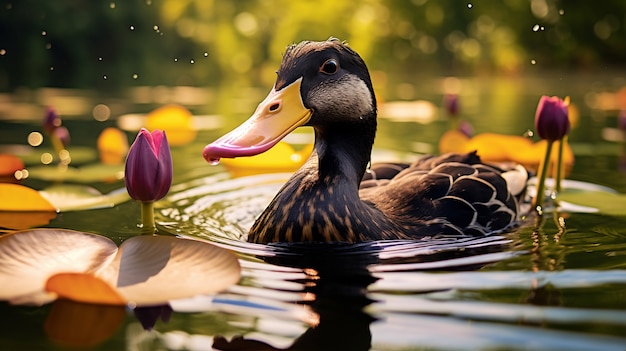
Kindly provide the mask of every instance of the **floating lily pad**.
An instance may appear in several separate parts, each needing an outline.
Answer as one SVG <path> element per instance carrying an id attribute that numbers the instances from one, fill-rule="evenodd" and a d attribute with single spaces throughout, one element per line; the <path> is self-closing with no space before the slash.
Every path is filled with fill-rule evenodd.
<path id="1" fill-rule="evenodd" d="M 0 280 L 2 284 L 0 299 L 22 304 L 43 304 L 60 297 L 80 302 L 97 304 L 124 305 L 130 303 L 140 306 L 164 304 L 171 300 L 218 292 L 238 282 L 241 268 L 235 255 L 224 249 L 205 242 L 168 236 L 141 236 L 128 239 L 118 248 L 110 239 L 98 235 L 62 229 L 49 229 L 39 228 L 0 236 Z"/>
<path id="2" fill-rule="evenodd" d="M 599 213 L 608 215 L 621 216 L 626 215 L 626 194 L 622 194 L 600 191 L 580 191 L 567 191 L 558 195 L 558 199 L 564 201 L 578 205 L 596 208 Z"/>
<path id="3" fill-rule="evenodd" d="M 42 154 L 48 153 L 53 154 L 55 153 L 54 148 L 42 146 L 37 148 L 31 147 L 18 147 L 10 145 L 3 145 L 0 149 L 0 151 L 5 150 L 4 152 L 8 151 L 19 158 L 27 165 L 40 165 L 41 163 Z M 94 148 L 82 146 L 69 146 L 68 150 L 73 164 L 82 164 L 94 161 L 98 158 L 98 153 Z"/>
<path id="4" fill-rule="evenodd" d="M 28 187 L 17 184 L 4 183 L 0 183 L 0 211 L 8 211 L 47 212 L 55 212 L 56 209 L 51 202 L 41 195 L 38 191 Z"/>
<path id="5" fill-rule="evenodd" d="M 121 188 L 104 195 L 94 188 L 84 185 L 66 184 L 52 186 L 40 191 L 40 194 L 51 203 L 59 212 L 64 212 L 113 207 L 118 204 L 129 200 L 130 198 L 125 188 Z"/>
<path id="6" fill-rule="evenodd" d="M 53 181 L 57 182 L 68 181 L 83 183 L 104 182 L 110 182 L 122 180 L 124 177 L 124 164 L 102 164 L 98 163 L 79 167 L 60 167 L 56 165 L 46 165 L 30 167 L 28 169 L 30 177 L 48 181 Z"/>

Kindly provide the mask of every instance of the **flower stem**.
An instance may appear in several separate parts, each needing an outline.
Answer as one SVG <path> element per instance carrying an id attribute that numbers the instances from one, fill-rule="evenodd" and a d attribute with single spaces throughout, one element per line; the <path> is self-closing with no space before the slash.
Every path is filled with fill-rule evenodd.
<path id="1" fill-rule="evenodd" d="M 558 156 L 557 165 L 556 184 L 555 190 L 557 194 L 561 192 L 561 182 L 563 175 L 562 176 L 563 168 L 563 155 L 564 143 L 565 143 L 567 139 L 567 135 L 566 134 L 559 142 Z"/>
<path id="2" fill-rule="evenodd" d="M 546 154 L 540 168 L 539 178 L 537 187 L 537 191 L 534 204 L 536 210 L 541 214 L 543 213 L 542 205 L 545 194 L 545 182 L 549 165 L 550 165 L 551 152 L 553 143 L 551 140 L 547 140 Z"/>
<path id="3" fill-rule="evenodd" d="M 141 202 L 142 227 L 142 235 L 152 235 L 156 233 L 156 229 L 154 217 L 154 213 L 153 208 L 154 202 Z"/>

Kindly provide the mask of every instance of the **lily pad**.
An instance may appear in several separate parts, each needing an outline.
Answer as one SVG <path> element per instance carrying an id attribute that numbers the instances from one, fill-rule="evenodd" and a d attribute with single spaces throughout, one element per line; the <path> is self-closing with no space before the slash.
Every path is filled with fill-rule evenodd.
<path id="1" fill-rule="evenodd" d="M 218 292 L 238 282 L 241 269 L 236 256 L 228 251 L 206 242 L 167 236 L 140 236 L 126 240 L 118 249 L 114 242 L 103 236 L 63 229 L 49 229 L 41 228 L 12 233 L 0 237 L 0 280 L 2 284 L 0 299 L 22 304 L 45 304 L 59 297 L 85 303 L 119 305 L 131 304 L 139 306 L 148 306 L 166 303 L 171 300 Z"/>
<path id="2" fill-rule="evenodd" d="M 27 166 L 41 164 L 41 160 L 42 154 L 48 153 L 53 154 L 55 153 L 54 149 L 50 147 L 39 147 L 35 148 L 31 147 L 23 148 L 25 147 L 14 147 L 11 145 L 3 145 L 0 151 L 5 150 L 20 158 Z M 97 159 L 98 155 L 96 150 L 90 147 L 82 146 L 70 146 L 68 149 L 73 164 L 81 164 L 93 161 Z"/>
<path id="3" fill-rule="evenodd" d="M 50 186 L 39 193 L 52 204 L 60 212 L 76 211 L 111 207 L 129 200 L 130 198 L 125 188 L 121 188 L 113 191 L 105 195 L 101 193 L 96 189 L 85 185 L 66 184 Z"/>
<path id="4" fill-rule="evenodd" d="M 29 177 L 49 181 L 59 182 L 68 181 L 82 183 L 105 182 L 112 182 L 124 179 L 124 164 L 104 164 L 98 163 L 78 167 L 60 167 L 56 165 L 45 165 L 30 167 L 28 169 L 29 173 Z"/>
<path id="5" fill-rule="evenodd" d="M 582 206 L 591 207 L 597 209 L 599 213 L 602 213 L 607 215 L 622 216 L 626 215 L 626 194 L 621 194 L 602 191 L 566 191 L 558 195 L 558 200 L 560 200 Z"/>
<path id="6" fill-rule="evenodd" d="M 23 211 L 36 212 L 40 211 L 45 212 L 55 212 L 56 209 L 50 201 L 49 201 L 36 190 L 28 187 L 17 184 L 4 183 L 0 183 L 0 211 Z"/>

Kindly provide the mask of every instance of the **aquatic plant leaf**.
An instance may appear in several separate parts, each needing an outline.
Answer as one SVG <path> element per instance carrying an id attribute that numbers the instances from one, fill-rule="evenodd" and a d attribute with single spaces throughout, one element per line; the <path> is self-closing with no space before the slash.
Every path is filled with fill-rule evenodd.
<path id="1" fill-rule="evenodd" d="M 161 129 L 166 131 L 168 138 L 169 144 L 173 146 L 178 146 L 187 144 L 191 142 L 195 139 L 197 132 L 193 121 L 191 112 L 181 105 L 169 104 L 158 108 L 146 115 L 145 124 L 145 128 L 151 131 Z"/>
<path id="2" fill-rule="evenodd" d="M 42 154 L 47 154 L 55 155 L 55 150 L 51 147 L 42 146 L 35 148 L 31 147 L 25 148 L 14 148 L 11 153 L 21 159 L 27 166 L 32 165 L 41 165 Z M 70 155 L 72 164 L 83 164 L 94 161 L 98 158 L 98 153 L 93 147 L 83 146 L 69 146 L 67 149 Z M 57 156 L 54 156 L 55 160 L 59 160 Z M 50 167 L 56 167 L 56 165 L 50 165 Z M 30 171 L 31 167 L 27 167 Z"/>
<path id="3" fill-rule="evenodd" d="M 202 294 L 216 293 L 238 282 L 240 277 L 240 265 L 235 255 L 226 250 L 205 242 L 166 236 L 139 236 L 127 240 L 122 244 L 116 257 L 102 274 L 101 277 L 116 287 L 118 291 L 127 301 L 143 306 L 161 304 L 171 300 L 189 297 Z"/>
<path id="4" fill-rule="evenodd" d="M 5 231 L 8 232 L 12 230 L 22 230 L 36 227 L 46 225 L 53 219 L 56 217 L 57 213 L 49 211 L 0 211 L 0 233 Z"/>
<path id="5" fill-rule="evenodd" d="M 95 272 L 114 257 L 117 251 L 115 243 L 106 237 L 63 229 L 54 229 L 40 228 L 6 234 L 0 237 L 0 283 L 2 287 L 0 291 L 0 300 L 7 300 L 13 303 L 36 304 L 43 304 L 54 300 L 56 296 L 45 291 L 45 286 L 48 278 L 58 273 L 85 272 Z"/>
<path id="6" fill-rule="evenodd" d="M 560 200 L 579 205 L 596 208 L 599 213 L 608 215 L 621 216 L 626 215 L 626 194 L 622 194 L 600 191 L 566 191 L 558 195 L 558 200 Z"/>
<path id="7" fill-rule="evenodd" d="M 126 312 L 125 307 L 113 305 L 101 305 L 82 303 L 63 299 L 59 299 L 53 303 L 52 307 L 44 323 L 44 330 L 47 336 L 54 342 L 61 345 L 76 348 L 90 348 L 97 345 L 111 337 L 115 333 L 126 318 Z"/>
<path id="8" fill-rule="evenodd" d="M 17 304 L 44 304 L 59 297 L 87 303 L 102 304 L 120 304 L 133 303 L 139 306 L 148 306 L 166 303 L 171 300 L 218 292 L 238 282 L 241 270 L 237 257 L 229 251 L 205 242 L 166 236 L 145 236 L 129 238 L 118 249 L 114 242 L 106 237 L 69 230 L 40 228 L 8 234 L 0 238 L 0 299 Z"/>
<path id="9" fill-rule="evenodd" d="M 38 211 L 55 212 L 56 208 L 36 190 L 18 184 L 0 183 L 0 211 Z"/>
<path id="10" fill-rule="evenodd" d="M 131 200 L 125 188 L 121 188 L 104 195 L 94 188 L 85 185 L 67 184 L 61 185 L 54 185 L 45 189 L 40 191 L 41 195 L 54 205 L 56 209 L 61 212 L 76 211 L 112 207 L 120 203 Z"/>
<path id="11" fill-rule="evenodd" d="M 261 154 L 247 157 L 233 158 L 225 158 L 220 161 L 223 166 L 231 173 L 233 177 L 238 177 L 266 173 L 293 172 L 303 165 L 313 151 L 313 144 L 307 144 L 301 150 L 297 151 L 288 143 L 282 141 L 277 143 L 274 147 Z"/>
<path id="12" fill-rule="evenodd" d="M 97 163 L 78 167 L 59 167 L 55 165 L 46 165 L 29 167 L 29 177 L 49 181 L 69 181 L 81 183 L 106 182 L 110 182 L 122 180 L 124 176 L 124 164 L 105 164 Z"/>
<path id="13" fill-rule="evenodd" d="M 106 282 L 92 274 L 86 273 L 60 273 L 52 276 L 47 280 L 45 288 L 48 292 L 56 293 L 58 297 L 80 302 L 96 304 L 117 305 L 126 305 L 125 299 L 118 294 L 113 287 Z"/>

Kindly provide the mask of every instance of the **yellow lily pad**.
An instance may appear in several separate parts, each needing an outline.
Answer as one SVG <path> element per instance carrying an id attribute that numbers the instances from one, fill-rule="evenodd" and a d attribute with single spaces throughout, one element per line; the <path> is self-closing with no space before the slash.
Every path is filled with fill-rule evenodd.
<path id="1" fill-rule="evenodd" d="M 189 110 L 179 105 L 171 104 L 155 109 L 146 116 L 145 128 L 151 131 L 158 129 L 164 130 L 167 134 L 168 143 L 172 146 L 178 146 L 187 144 L 193 141 L 196 137 L 197 131 L 193 123 L 192 115 Z"/>
<path id="2" fill-rule="evenodd" d="M 17 184 L 0 183 L 0 211 L 13 211 L 36 212 L 40 211 L 51 212 L 55 212 L 56 208 L 36 190 L 28 187 Z"/>
<path id="3" fill-rule="evenodd" d="M 245 176 L 266 173 L 271 173 L 292 172 L 300 168 L 307 160 L 313 150 L 313 144 L 309 144 L 297 151 L 288 143 L 281 141 L 264 153 L 255 156 L 227 159 L 221 159 L 220 163 L 235 177 Z"/>

